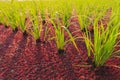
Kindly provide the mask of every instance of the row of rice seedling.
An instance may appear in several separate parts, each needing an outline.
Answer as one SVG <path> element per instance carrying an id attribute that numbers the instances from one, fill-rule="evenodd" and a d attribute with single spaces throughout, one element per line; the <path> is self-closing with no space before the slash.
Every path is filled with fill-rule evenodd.
<path id="1" fill-rule="evenodd" d="M 104 21 L 103 24 L 101 19 L 105 14 L 105 12 L 104 13 L 98 12 L 96 10 L 97 16 L 96 15 L 93 21 L 92 21 L 94 33 L 93 37 L 91 35 L 88 28 L 89 28 L 87 23 L 90 23 L 86 21 L 88 20 L 86 19 L 90 19 L 90 17 L 88 16 L 83 17 L 83 19 L 80 15 L 79 20 L 79 22 L 81 26 L 81 27 L 85 28 L 85 31 L 87 32 L 83 33 L 83 37 L 86 45 L 88 57 L 90 61 L 91 58 L 90 58 L 93 54 L 92 62 L 94 66 L 95 67 L 99 67 L 104 65 L 107 60 L 116 54 L 118 54 L 120 51 L 118 50 L 116 51 L 114 50 L 117 45 L 118 45 L 119 41 L 119 39 L 117 39 L 119 34 L 120 34 L 119 30 L 120 26 L 119 20 L 120 14 L 119 16 L 120 8 L 116 8 L 119 7 L 119 4 L 116 4 L 118 5 L 113 8 L 112 6 L 112 10 L 111 15 L 106 15 L 110 17 L 110 19 L 108 23 L 107 22 L 107 26 L 104 25 Z M 107 11 L 107 9 L 110 9 L 110 7 L 106 7 L 105 11 Z M 99 24 L 98 22 L 100 21 L 101 23 Z M 94 37 L 94 41 L 92 38 Z M 83 20 L 84 18 L 85 20 Z"/>
<path id="2" fill-rule="evenodd" d="M 50 0 L 46 1 L 36 1 L 28 2 L 30 1 L 21 2 L 11 1 L 13 2 L 1 2 L 0 5 L 0 16 L 1 18 L 0 23 L 1 23 L 7 26 L 10 26 L 13 30 L 15 33 L 19 28 L 23 33 L 24 34 L 28 34 L 33 36 L 36 41 L 36 42 L 41 41 L 40 39 L 42 31 L 44 26 L 48 28 L 48 26 L 46 26 L 42 23 L 47 23 L 47 19 L 53 26 L 52 27 L 54 28 L 55 34 L 53 38 L 50 38 L 55 40 L 58 49 L 58 53 L 64 53 L 64 47 L 68 42 L 72 42 L 78 52 L 79 50 L 79 48 L 75 42 L 76 37 L 74 35 L 73 37 L 71 33 L 68 29 L 69 25 L 70 24 L 68 20 L 69 20 L 72 14 L 72 10 L 73 8 L 76 9 L 77 14 L 76 15 L 78 18 L 80 26 L 80 31 L 83 31 L 83 35 L 82 38 L 83 38 L 86 45 L 88 57 L 92 57 L 91 56 L 93 53 L 93 57 L 92 61 L 96 67 L 102 66 L 114 53 L 119 53 L 119 51 L 114 51 L 114 47 L 116 46 L 117 42 L 118 41 L 116 41 L 119 34 L 119 26 L 120 28 L 119 19 L 120 15 L 119 14 L 120 10 L 119 9 L 119 1 L 115 0 L 116 1 L 103 0 L 105 1 L 97 0 L 100 2 L 98 3 L 97 1 L 93 0 L 85 0 L 87 1 L 79 0 L 75 0 L 74 2 L 71 0 L 60 0 L 62 1 L 56 0 Z M 105 29 L 101 19 L 102 19 L 108 9 L 112 8 L 112 14 L 107 16 L 110 16 L 110 20 L 107 24 L 107 25 L 106 29 Z M 67 40 L 65 40 L 65 36 L 64 32 L 66 31 L 68 33 L 69 39 Z M 94 34 L 93 35 L 94 39 L 93 41 L 91 32 L 92 29 Z M 50 18 L 46 18 L 45 19 L 47 11 L 49 15 L 47 16 Z M 45 35 L 47 35 L 47 29 L 45 32 Z M 112 4 L 113 2 L 117 5 Z M 54 21 L 57 20 L 57 22 Z M 100 23 L 100 24 L 98 23 L 99 21 Z M 62 25 L 61 23 L 62 20 Z M 92 25 L 91 27 L 89 26 Z"/>

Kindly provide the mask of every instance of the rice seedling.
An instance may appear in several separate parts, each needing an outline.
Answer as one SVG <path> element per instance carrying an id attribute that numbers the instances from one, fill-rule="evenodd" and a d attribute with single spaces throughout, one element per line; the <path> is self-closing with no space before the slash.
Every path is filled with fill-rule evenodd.
<path id="1" fill-rule="evenodd" d="M 1 8 L 1 21 L 5 26 L 6 27 L 10 25 L 8 19 L 8 18 L 7 14 L 8 16 L 7 7 L 5 7 L 3 8 L 5 9 Z"/>
<path id="2" fill-rule="evenodd" d="M 25 25 L 26 16 L 27 17 L 25 12 L 23 11 L 25 11 L 22 4 L 20 4 L 20 8 L 22 9 L 19 10 L 17 16 L 18 14 L 17 18 L 18 17 L 19 26 L 17 27 L 19 27 L 25 36 L 26 33 L 26 25 L 25 27 L 26 23 Z"/>
<path id="3" fill-rule="evenodd" d="M 60 19 L 59 21 L 59 16 L 57 13 L 56 17 L 58 22 L 57 23 L 56 25 L 52 19 L 51 22 L 52 22 L 55 32 L 55 41 L 58 49 L 58 53 L 61 54 L 65 53 L 65 51 L 64 47 L 67 43 L 71 41 L 74 45 L 78 52 L 79 50 L 74 40 L 75 40 L 75 39 L 69 31 L 66 26 L 63 25 L 65 24 L 61 25 Z M 70 38 L 69 40 L 65 40 L 65 38 L 64 34 L 66 30 Z"/>
<path id="4" fill-rule="evenodd" d="M 37 17 L 34 17 L 33 28 L 34 29 L 33 34 L 36 41 L 37 42 L 41 42 L 40 38 L 43 27 L 42 24 L 42 20 L 40 12 L 39 11 Z"/>
<path id="5" fill-rule="evenodd" d="M 84 33 L 84 41 L 85 41 L 88 53 L 88 57 L 90 57 L 93 53 L 93 60 L 92 60 L 95 67 L 99 67 L 104 65 L 107 60 L 116 53 L 120 52 L 119 51 L 119 50 L 114 52 L 114 49 L 117 43 L 116 41 L 119 34 L 119 27 L 120 29 L 119 18 L 118 20 L 119 16 L 117 15 L 112 15 L 111 18 L 110 23 L 109 21 L 108 25 L 106 29 L 104 28 L 103 24 L 98 24 L 98 22 L 100 18 L 96 18 L 96 20 L 94 22 L 94 40 L 93 42 L 88 34 L 88 31 L 85 35 Z"/>
<path id="6" fill-rule="evenodd" d="M 10 4 L 10 5 L 9 9 L 8 6 L 6 11 L 5 9 L 3 13 L 8 22 L 7 25 L 9 25 L 13 30 L 15 32 L 19 29 L 17 28 L 19 24 L 18 20 L 19 20 L 17 13 L 18 14 L 17 8 L 13 8 L 15 9 L 12 8 L 16 6 L 14 4 Z M 9 11 L 8 12 L 8 10 L 9 10 Z"/>

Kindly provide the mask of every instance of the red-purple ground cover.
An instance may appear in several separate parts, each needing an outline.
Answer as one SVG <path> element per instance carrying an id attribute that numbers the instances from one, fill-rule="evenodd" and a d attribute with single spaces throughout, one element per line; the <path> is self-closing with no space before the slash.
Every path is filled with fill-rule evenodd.
<path id="1" fill-rule="evenodd" d="M 118 67 L 112 67 L 116 65 L 119 66 L 120 66 L 120 58 L 114 57 L 110 59 L 105 63 L 108 65 L 112 65 L 110 66 L 104 66 L 98 69 L 94 69 L 90 66 L 85 66 L 87 58 L 87 54 L 86 49 L 84 42 L 77 40 L 76 42 L 80 50 L 81 50 L 79 54 L 77 51 L 71 43 L 67 44 L 66 47 L 66 54 L 58 54 L 57 51 L 56 45 L 54 41 L 50 41 L 50 42 L 36 44 L 36 43 L 32 36 L 28 35 L 29 36 L 23 36 L 23 34 L 19 29 L 17 33 L 12 32 L 12 29 L 8 28 L 6 28 L 2 25 L 0 25 L 0 80 L 120 80 L 120 68 Z M 76 23 L 70 27 L 69 27 L 71 32 L 72 30 L 73 29 L 77 29 L 77 23 Z M 78 36 L 81 35 L 76 33 Z"/>

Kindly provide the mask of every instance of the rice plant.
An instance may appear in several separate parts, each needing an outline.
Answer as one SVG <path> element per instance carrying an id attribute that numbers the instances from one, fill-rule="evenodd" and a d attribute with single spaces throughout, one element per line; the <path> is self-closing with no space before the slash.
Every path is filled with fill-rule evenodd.
<path id="1" fill-rule="evenodd" d="M 19 29 L 17 28 L 19 24 L 19 17 L 18 17 L 18 11 L 17 11 L 17 8 L 14 8 L 15 6 L 14 4 L 10 4 L 10 7 L 9 8 L 7 7 L 7 9 L 6 9 L 5 10 L 3 9 L 3 14 L 5 16 L 5 20 L 9 22 L 5 24 L 9 26 L 13 29 L 13 31 L 15 31 L 16 32 Z M 13 9 L 14 8 L 14 9 Z"/>
<path id="2" fill-rule="evenodd" d="M 94 40 L 93 42 L 88 34 L 85 34 L 84 37 L 84 41 L 85 41 L 88 53 L 88 57 L 90 57 L 93 53 L 93 64 L 95 67 L 99 67 L 104 65 L 107 60 L 111 58 L 109 57 L 112 57 L 114 54 L 119 52 L 119 49 L 118 51 L 114 51 L 114 49 L 117 43 L 117 41 L 116 41 L 119 34 L 119 27 L 120 29 L 119 18 L 118 20 L 119 16 L 120 15 L 112 15 L 111 18 L 111 20 L 108 24 L 107 28 L 105 29 L 102 23 L 100 24 L 98 24 L 98 22 L 100 18 L 96 18 L 95 22 L 94 20 L 94 26 L 93 24 L 94 28 Z"/>
<path id="3" fill-rule="evenodd" d="M 65 53 L 65 49 L 64 48 L 67 43 L 71 41 L 74 45 L 78 52 L 79 50 L 75 42 L 75 39 L 72 35 L 67 28 L 67 26 L 61 25 L 61 23 L 59 19 L 59 18 L 58 14 L 56 17 L 58 22 L 57 21 L 57 26 L 54 22 L 54 21 L 51 20 L 52 23 L 55 31 L 55 41 L 58 49 L 58 53 L 61 54 L 61 53 Z M 69 40 L 65 40 L 65 35 L 64 37 L 65 33 L 64 35 L 65 32 L 66 30 L 70 38 Z"/>

